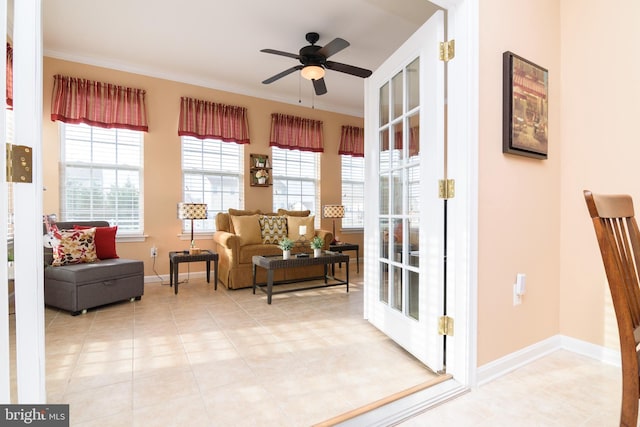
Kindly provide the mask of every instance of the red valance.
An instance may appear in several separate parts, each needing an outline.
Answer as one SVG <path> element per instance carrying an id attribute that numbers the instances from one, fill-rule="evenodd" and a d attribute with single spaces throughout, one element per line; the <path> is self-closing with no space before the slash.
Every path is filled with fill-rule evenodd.
<path id="1" fill-rule="evenodd" d="M 364 157 L 364 128 L 351 126 L 342 126 L 341 138 L 340 142 L 339 151 L 339 155 L 350 155 L 354 157 Z"/>
<path id="2" fill-rule="evenodd" d="M 148 131 L 147 114 L 145 99 L 145 90 L 120 86 L 78 78 L 56 75 L 54 79 L 51 113 L 51 120 L 75 124 L 83 123 L 94 126 L 106 128 L 121 128 L 142 131 Z"/>
<path id="3" fill-rule="evenodd" d="M 7 42 L 6 51 L 6 102 L 7 106 L 12 107 L 13 105 L 13 50 L 11 45 Z"/>
<path id="4" fill-rule="evenodd" d="M 243 107 L 225 105 L 207 101 L 193 99 L 182 96 L 179 121 L 178 135 L 183 136 L 191 136 L 200 139 L 218 139 L 227 142 L 233 142 L 241 144 L 250 144 L 247 109 Z"/>
<path id="5" fill-rule="evenodd" d="M 270 139 L 269 145 L 287 149 L 293 149 L 302 151 L 323 152 L 323 122 L 283 114 L 273 113 L 272 117 Z"/>

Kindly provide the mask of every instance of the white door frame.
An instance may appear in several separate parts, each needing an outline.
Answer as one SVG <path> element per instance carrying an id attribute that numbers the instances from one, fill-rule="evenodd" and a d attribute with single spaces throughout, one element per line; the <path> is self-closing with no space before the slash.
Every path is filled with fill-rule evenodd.
<path id="1" fill-rule="evenodd" d="M 455 198 L 448 201 L 448 249 L 447 278 L 448 282 L 447 313 L 455 319 L 455 335 L 447 338 L 447 373 L 452 375 L 462 392 L 476 384 L 477 356 L 477 263 L 478 249 L 477 236 L 478 162 L 479 66 L 478 62 L 479 50 L 479 0 L 430 0 L 435 4 L 447 10 L 446 35 L 448 40 L 455 40 L 455 57 L 447 63 L 447 178 L 455 179 Z"/>

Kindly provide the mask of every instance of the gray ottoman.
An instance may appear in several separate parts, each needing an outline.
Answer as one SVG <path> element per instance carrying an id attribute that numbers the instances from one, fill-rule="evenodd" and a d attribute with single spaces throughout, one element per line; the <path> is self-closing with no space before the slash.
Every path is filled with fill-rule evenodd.
<path id="1" fill-rule="evenodd" d="M 118 258 L 100 260 L 96 262 L 58 266 L 50 266 L 52 257 L 49 249 L 45 254 L 45 261 L 48 265 L 44 272 L 44 300 L 46 305 L 70 311 L 72 315 L 76 315 L 88 309 L 103 305 L 125 300 L 140 300 L 144 292 L 144 261 Z M 93 226 L 108 226 L 108 222 L 100 221 L 78 221 L 74 222 L 62 222 L 57 224 L 60 229 L 71 229 L 74 224 Z"/>

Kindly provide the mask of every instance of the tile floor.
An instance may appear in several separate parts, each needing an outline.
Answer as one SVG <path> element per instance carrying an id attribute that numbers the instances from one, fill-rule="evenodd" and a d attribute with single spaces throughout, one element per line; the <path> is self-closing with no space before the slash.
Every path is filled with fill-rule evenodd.
<path id="1" fill-rule="evenodd" d="M 482 386 L 458 398 L 422 413 L 400 424 L 403 427 L 445 426 L 468 427 L 534 427 L 613 427 L 619 425 L 620 394 L 621 390 L 620 368 L 602 363 L 569 351 L 559 350 Z"/>
<path id="2" fill-rule="evenodd" d="M 216 292 L 202 277 L 180 285 L 178 296 L 168 285 L 147 283 L 142 301 L 115 304 L 74 317 L 63 311 L 46 308 L 46 386 L 48 403 L 70 403 L 71 426 L 309 426 L 433 378 L 434 374 L 362 318 L 362 277 L 353 273 L 349 294 L 343 286 L 277 295 L 269 306 L 263 292 L 253 295 L 251 289 L 228 291 L 221 284 Z"/>
<path id="3" fill-rule="evenodd" d="M 362 319 L 362 277 L 355 275 L 349 294 L 339 287 L 274 296 L 274 304 L 267 306 L 265 294 L 253 295 L 250 289 L 228 291 L 221 285 L 216 292 L 203 278 L 181 284 L 178 296 L 168 286 L 157 283 L 145 284 L 145 295 L 140 302 L 116 304 L 75 317 L 56 310 L 46 309 L 47 394 L 49 403 L 70 403 L 71 426 L 279 426 L 309 426 L 433 378 L 432 373 Z M 619 369 L 567 351 L 558 351 L 459 397 L 398 424 L 404 427 L 427 426 L 617 426 L 620 396 Z"/>

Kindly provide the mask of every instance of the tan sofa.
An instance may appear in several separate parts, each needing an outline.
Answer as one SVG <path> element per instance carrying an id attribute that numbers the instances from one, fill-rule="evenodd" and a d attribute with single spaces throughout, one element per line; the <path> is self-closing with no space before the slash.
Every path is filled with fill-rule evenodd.
<path id="1" fill-rule="evenodd" d="M 252 260 L 253 255 L 281 255 L 282 251 L 271 237 L 265 235 L 265 226 L 261 227 L 259 223 L 269 219 L 264 217 L 277 217 L 278 222 L 286 221 L 287 224 L 294 224 L 290 238 L 298 234 L 299 225 L 308 224 L 306 237 L 309 241 L 314 235 L 320 236 L 324 241 L 323 249 L 329 249 L 329 245 L 333 238 L 333 234 L 326 230 L 315 230 L 313 226 L 314 217 L 309 215 L 309 211 L 289 211 L 281 210 L 277 213 L 268 213 L 263 215 L 260 211 L 243 211 L 230 209 L 228 213 L 219 213 L 216 217 L 216 231 L 213 236 L 214 244 L 214 250 L 219 254 L 218 269 L 219 280 L 229 289 L 235 289 L 251 287 L 253 279 Z M 303 278 L 322 276 L 325 268 L 321 265 L 277 270 L 274 273 L 274 281 L 291 280 Z M 308 242 L 304 248 L 297 245 L 291 252 L 295 255 L 300 252 L 311 252 Z M 259 268 L 257 272 L 257 283 L 266 282 L 266 271 Z"/>

